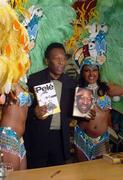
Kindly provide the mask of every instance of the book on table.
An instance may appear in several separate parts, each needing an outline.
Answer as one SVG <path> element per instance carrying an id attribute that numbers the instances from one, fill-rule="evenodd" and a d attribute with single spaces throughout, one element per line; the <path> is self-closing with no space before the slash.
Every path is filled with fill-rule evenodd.
<path id="1" fill-rule="evenodd" d="M 123 152 L 116 152 L 118 153 L 113 153 L 105 154 L 103 155 L 103 159 L 110 163 L 115 164 L 123 164 Z"/>

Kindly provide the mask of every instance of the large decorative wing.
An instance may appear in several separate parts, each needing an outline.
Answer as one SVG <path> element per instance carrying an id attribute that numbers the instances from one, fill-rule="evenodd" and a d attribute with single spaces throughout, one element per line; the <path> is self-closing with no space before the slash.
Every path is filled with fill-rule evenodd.
<path id="1" fill-rule="evenodd" d="M 103 66 L 102 71 L 102 76 L 103 80 L 117 84 L 123 86 L 123 34 L 123 1 L 121 0 L 98 0 L 96 8 L 99 13 L 100 17 L 100 22 L 104 22 L 108 25 L 109 29 L 106 37 L 107 39 L 107 59 Z M 113 103 L 113 107 L 118 110 L 118 111 L 123 112 L 123 102 L 122 104 L 123 98 L 121 98 L 121 101 Z"/>
<path id="2" fill-rule="evenodd" d="M 35 42 L 35 46 L 31 51 L 30 53 L 32 64 L 31 68 L 29 73 L 33 73 L 43 69 L 45 67 L 43 54 L 44 55 L 45 48 L 52 42 L 55 41 L 63 43 L 71 36 L 72 32 L 72 27 L 71 23 L 75 17 L 76 15 L 75 10 L 71 7 L 72 0 L 47 0 L 42 0 L 38 1 L 34 0 L 31 0 L 29 4 L 36 5 L 34 6 L 42 9 L 42 18 L 41 16 L 38 20 L 38 30 L 37 37 Z"/>
<path id="3" fill-rule="evenodd" d="M 108 0 L 110 1 L 102 0 L 98 0 L 97 7 L 98 12 L 99 10 L 100 17 L 100 21 L 104 22 L 108 25 L 109 29 L 106 38 L 107 36 L 107 60 L 106 62 L 103 66 L 102 73 L 103 79 L 110 82 L 110 81 L 120 85 L 123 85 L 123 74 L 122 76 L 123 70 L 123 35 L 122 37 L 123 29 L 123 10 L 122 12 L 123 6 L 123 1 L 119 0 Z"/>

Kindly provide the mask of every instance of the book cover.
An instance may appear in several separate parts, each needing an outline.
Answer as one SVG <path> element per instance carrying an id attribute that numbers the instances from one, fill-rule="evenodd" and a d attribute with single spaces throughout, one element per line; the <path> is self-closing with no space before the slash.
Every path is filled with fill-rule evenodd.
<path id="1" fill-rule="evenodd" d="M 53 83 L 54 82 L 50 82 L 50 83 L 41 84 L 41 85 L 34 86 L 34 90 L 36 95 L 39 106 L 41 106 L 46 105 L 47 107 L 47 112 L 44 116 L 44 117 L 49 115 L 58 113 L 60 112 L 60 108 L 58 100 L 56 93 L 55 87 Z"/>
<path id="2" fill-rule="evenodd" d="M 116 164 L 123 164 L 123 152 L 119 152 L 117 153 L 113 153 L 105 154 L 103 155 L 103 159 L 109 162 L 109 163 Z"/>
<path id="3" fill-rule="evenodd" d="M 73 116 L 80 117 L 85 117 L 90 118 L 90 111 L 92 108 L 94 104 L 93 92 L 90 90 L 85 88 L 77 87 L 76 87 L 74 99 L 73 112 Z"/>

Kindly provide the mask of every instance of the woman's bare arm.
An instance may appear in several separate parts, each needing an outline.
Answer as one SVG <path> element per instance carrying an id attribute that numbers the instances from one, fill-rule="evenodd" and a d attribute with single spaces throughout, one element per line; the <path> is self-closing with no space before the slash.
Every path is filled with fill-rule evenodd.
<path id="1" fill-rule="evenodd" d="M 109 86 L 109 89 L 108 94 L 111 96 L 119 96 L 123 95 L 123 87 L 118 85 L 112 84 L 107 85 Z"/>

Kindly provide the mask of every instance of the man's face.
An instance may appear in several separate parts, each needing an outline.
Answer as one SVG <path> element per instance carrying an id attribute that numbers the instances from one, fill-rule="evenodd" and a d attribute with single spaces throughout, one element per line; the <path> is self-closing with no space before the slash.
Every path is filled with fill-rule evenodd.
<path id="1" fill-rule="evenodd" d="M 97 82 L 99 75 L 99 71 L 97 66 L 93 66 L 85 65 L 83 68 L 83 76 L 86 82 L 90 83 L 88 84 L 93 84 Z"/>
<path id="2" fill-rule="evenodd" d="M 90 109 L 92 105 L 93 98 L 92 97 L 92 92 L 89 90 L 81 88 L 82 89 L 78 91 L 76 95 L 77 95 L 76 100 L 78 110 L 82 113 L 87 113 Z"/>
<path id="3" fill-rule="evenodd" d="M 67 61 L 66 60 L 66 55 L 63 49 L 61 48 L 55 48 L 51 50 L 49 56 L 49 57 L 47 61 L 50 72 L 51 73 L 56 76 L 60 76 L 63 72 Z"/>

